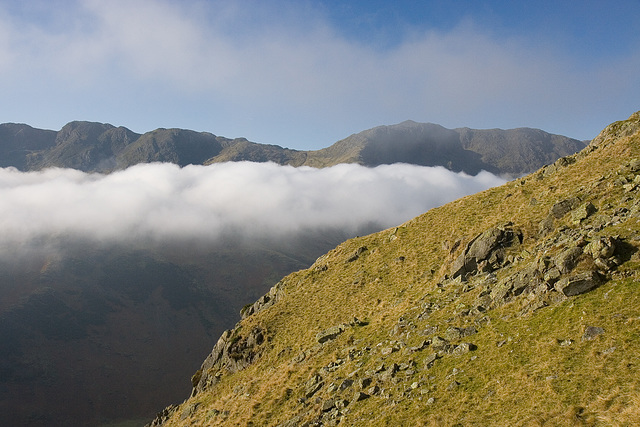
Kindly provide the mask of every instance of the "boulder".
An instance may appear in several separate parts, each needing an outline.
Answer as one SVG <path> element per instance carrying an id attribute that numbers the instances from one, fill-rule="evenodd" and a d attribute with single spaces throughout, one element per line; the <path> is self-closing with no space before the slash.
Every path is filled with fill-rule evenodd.
<path id="1" fill-rule="evenodd" d="M 570 211 L 578 207 L 580 202 L 580 198 L 574 197 L 572 198 L 566 199 L 556 203 L 551 207 L 549 212 L 554 218 L 559 219 L 566 215 Z"/>
<path id="2" fill-rule="evenodd" d="M 595 337 L 599 335 L 604 334 L 605 330 L 603 328 L 594 326 L 587 326 L 582 337 L 583 341 L 587 340 L 591 340 L 595 338 Z"/>
<path id="3" fill-rule="evenodd" d="M 444 336 L 445 340 L 453 341 L 478 333 L 477 329 L 473 327 L 460 328 L 454 327 L 450 327 L 445 331 Z"/>
<path id="4" fill-rule="evenodd" d="M 461 343 L 453 349 L 452 353 L 456 355 L 460 355 L 468 353 L 471 351 L 475 350 L 477 348 L 474 344 L 470 343 Z"/>
<path id="5" fill-rule="evenodd" d="M 563 251 L 556 256 L 553 261 L 555 265 L 561 273 L 565 274 L 570 272 L 576 265 L 579 259 L 583 252 L 583 249 L 577 246 L 573 246 Z"/>
<path id="6" fill-rule="evenodd" d="M 355 393 L 353 398 L 351 402 L 353 403 L 361 401 L 366 399 L 370 397 L 369 395 L 363 392 L 359 392 L 359 391 Z"/>
<path id="7" fill-rule="evenodd" d="M 612 237 L 601 237 L 598 239 L 594 240 L 586 245 L 584 252 L 590 255 L 595 259 L 600 258 L 609 258 L 614 255 L 616 247 L 616 240 Z"/>
<path id="8" fill-rule="evenodd" d="M 596 207 L 590 202 L 587 202 L 576 209 L 572 212 L 571 217 L 573 224 L 578 224 L 593 214 L 597 211 Z"/>
<path id="9" fill-rule="evenodd" d="M 555 284 L 555 289 L 559 292 L 563 293 L 566 296 L 573 296 L 585 293 L 597 287 L 602 283 L 602 279 L 598 273 L 593 271 L 589 271 L 587 272 L 572 276 L 563 278 Z"/>
<path id="10" fill-rule="evenodd" d="M 331 327 L 324 331 L 320 332 L 316 335 L 317 342 L 321 344 L 334 339 L 338 337 L 342 333 L 346 330 L 344 325 L 336 325 L 338 326 Z"/>
<path id="11" fill-rule="evenodd" d="M 260 298 L 253 304 L 249 304 L 242 308 L 240 312 L 241 318 L 243 319 L 271 306 L 278 300 L 280 293 L 281 288 L 284 286 L 284 282 L 280 281 L 270 289 L 268 293 L 264 295 Z"/>
<path id="12" fill-rule="evenodd" d="M 307 399 L 313 396 L 317 391 L 321 389 L 324 384 L 324 382 L 321 376 L 316 374 L 308 380 L 305 384 L 305 390 L 304 394 Z"/>

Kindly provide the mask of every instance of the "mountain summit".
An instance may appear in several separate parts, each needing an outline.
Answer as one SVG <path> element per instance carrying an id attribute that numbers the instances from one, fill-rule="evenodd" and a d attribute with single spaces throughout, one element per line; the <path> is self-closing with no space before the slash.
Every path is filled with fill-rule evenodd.
<path id="1" fill-rule="evenodd" d="M 640 111 L 627 120 L 611 124 L 580 153 L 566 157 L 503 186 L 469 196 L 430 211 L 397 227 L 347 241 L 317 259 L 310 268 L 287 275 L 259 300 L 241 310 L 243 319 L 233 328 L 224 332 L 192 379 L 193 391 L 187 401 L 161 411 L 152 425 L 368 426 L 381 425 L 633 425 L 640 423 L 640 376 L 638 358 L 640 350 L 640 251 Z"/>
<path id="2" fill-rule="evenodd" d="M 531 128 L 478 130 L 463 128 L 451 130 L 436 124 L 406 121 L 396 125 L 376 127 L 356 134 L 337 142 L 328 148 L 308 153 L 304 164 L 311 166 L 328 166 L 340 163 L 357 163 L 368 166 L 401 162 L 427 166 L 442 166 L 457 172 L 461 171 L 474 175 L 483 170 L 502 175 L 518 176 L 535 171 L 546 164 L 553 163 L 557 158 L 570 155 L 584 148 L 585 144 L 577 140 Z"/>

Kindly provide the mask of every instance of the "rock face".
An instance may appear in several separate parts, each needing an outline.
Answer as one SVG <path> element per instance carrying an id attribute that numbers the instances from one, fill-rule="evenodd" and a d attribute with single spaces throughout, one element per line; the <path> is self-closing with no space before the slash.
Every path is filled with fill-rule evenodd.
<path id="1" fill-rule="evenodd" d="M 232 373 L 245 368 L 260 354 L 261 346 L 265 340 L 265 331 L 259 327 L 255 327 L 245 333 L 238 327 L 225 331 L 215 345 L 212 351 L 205 360 L 201 367 L 192 378 L 192 384 L 194 385 L 193 394 L 194 395 L 216 384 L 221 376 L 226 373 Z"/>

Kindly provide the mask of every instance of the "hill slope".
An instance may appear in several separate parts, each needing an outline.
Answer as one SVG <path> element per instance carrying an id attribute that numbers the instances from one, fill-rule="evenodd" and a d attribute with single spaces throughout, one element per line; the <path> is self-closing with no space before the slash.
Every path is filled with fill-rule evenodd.
<path id="1" fill-rule="evenodd" d="M 0 167 L 14 166 L 20 170 L 39 170 L 49 167 L 73 168 L 87 172 L 108 172 L 141 163 L 156 162 L 169 162 L 184 166 L 190 164 L 207 164 L 234 161 L 273 162 L 282 165 L 324 167 L 344 163 L 357 163 L 370 166 L 400 162 L 429 166 L 443 166 L 456 172 L 461 171 L 474 175 L 483 169 L 493 173 L 517 176 L 531 172 L 561 157 L 575 153 L 584 147 L 584 143 L 564 136 L 553 135 L 537 129 L 487 130 L 460 129 L 450 130 L 434 124 L 422 124 L 409 121 L 391 126 L 381 126 L 350 136 L 324 149 L 315 151 L 302 151 L 251 142 L 243 138 L 230 139 L 208 133 L 179 129 L 158 129 L 141 135 L 122 127 L 92 122 L 75 121 L 67 124 L 58 132 L 35 129 L 23 124 L 0 124 Z"/>
<path id="2" fill-rule="evenodd" d="M 161 411 L 153 425 L 358 425 L 637 425 L 640 421 L 640 274 L 640 197 L 640 111 L 627 120 L 610 125 L 580 153 L 560 160 L 528 176 L 432 210 L 396 228 L 347 241 L 318 259 L 310 268 L 289 275 L 276 284 L 268 294 L 242 311 L 243 320 L 221 337 L 192 380 L 193 392 L 184 403 Z"/>

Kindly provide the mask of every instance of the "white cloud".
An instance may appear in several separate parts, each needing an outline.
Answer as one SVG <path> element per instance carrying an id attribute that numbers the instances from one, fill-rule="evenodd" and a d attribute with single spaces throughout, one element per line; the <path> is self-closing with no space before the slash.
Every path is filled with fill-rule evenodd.
<path id="1" fill-rule="evenodd" d="M 0 169 L 0 232 L 3 236 L 2 246 L 9 251 L 13 245 L 59 238 L 80 238 L 91 241 L 115 243 L 182 240 L 203 240 L 212 242 L 229 234 L 245 237 L 287 237 L 330 228 L 351 232 L 372 224 L 388 227 L 401 223 L 429 209 L 459 197 L 501 184 L 503 180 L 484 172 L 475 177 L 454 173 L 440 167 L 434 168 L 400 164 L 366 168 L 358 165 L 346 164 L 324 169 L 296 168 L 268 163 L 242 162 L 180 168 L 172 164 L 144 164 L 107 175 L 89 174 L 67 169 L 51 169 L 40 172 L 20 172 L 12 168 Z"/>

